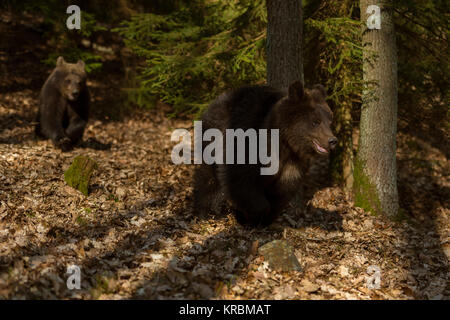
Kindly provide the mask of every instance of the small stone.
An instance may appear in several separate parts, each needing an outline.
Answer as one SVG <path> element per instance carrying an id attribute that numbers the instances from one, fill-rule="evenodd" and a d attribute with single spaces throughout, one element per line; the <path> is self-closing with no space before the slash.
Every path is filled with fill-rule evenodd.
<path id="1" fill-rule="evenodd" d="M 236 292 L 238 295 L 239 293 L 239 295 L 244 293 L 244 291 L 240 286 L 236 285 L 233 287 L 232 286 L 232 291 Z"/>
<path id="2" fill-rule="evenodd" d="M 348 277 L 350 275 L 347 267 L 343 266 L 340 266 L 338 270 L 340 275 L 342 276 L 340 277 Z"/>
<path id="3" fill-rule="evenodd" d="M 116 194 L 120 199 L 124 199 L 126 195 L 127 194 L 125 189 L 121 187 L 118 187 L 116 190 Z"/>
<path id="4" fill-rule="evenodd" d="M 369 229 L 373 228 L 373 221 L 370 219 L 366 219 L 364 222 L 364 224 L 365 228 Z"/>
<path id="5" fill-rule="evenodd" d="M 205 284 L 199 283 L 193 283 L 193 286 L 192 284 L 194 291 L 195 291 L 200 295 L 202 299 L 209 299 L 214 296 L 214 292 L 213 291 L 210 287 Z"/>
<path id="6" fill-rule="evenodd" d="M 301 290 L 308 293 L 312 293 L 318 291 L 320 287 L 316 284 L 313 283 L 306 279 L 303 279 L 300 284 L 301 286 Z"/>
<path id="7" fill-rule="evenodd" d="M 265 244 L 259 248 L 259 253 L 264 256 L 265 261 L 269 262 L 269 267 L 275 270 L 277 269 L 283 271 L 301 271 L 301 267 L 299 262 L 294 252 L 294 248 L 288 244 L 286 240 L 275 240 Z"/>
<path id="8" fill-rule="evenodd" d="M 291 299 L 295 297 L 295 290 L 292 286 L 288 285 L 284 286 L 275 288 L 274 293 L 274 299 L 277 300 Z"/>

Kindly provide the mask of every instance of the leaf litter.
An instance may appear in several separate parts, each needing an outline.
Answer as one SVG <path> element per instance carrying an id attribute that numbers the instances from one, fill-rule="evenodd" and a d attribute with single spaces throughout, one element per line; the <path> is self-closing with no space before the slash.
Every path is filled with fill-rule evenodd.
<path id="1" fill-rule="evenodd" d="M 297 199 L 273 225 L 264 229 L 247 229 L 238 224 L 230 212 L 221 216 L 200 219 L 192 213 L 192 185 L 193 165 L 173 166 L 170 156 L 174 143 L 170 141 L 170 134 L 176 128 L 192 128 L 192 120 L 168 119 L 166 106 L 159 104 L 156 109 L 132 112 L 119 122 L 96 117 L 89 122 L 84 138 L 110 144 L 110 149 L 81 148 L 65 153 L 55 150 L 49 141 L 37 140 L 33 133 L 33 121 L 37 108 L 39 88 L 33 86 L 43 81 L 43 71 L 25 64 L 13 76 L 0 75 L 0 81 L 6 88 L 19 87 L 13 92 L 0 93 L 0 298 L 7 299 L 385 299 L 449 299 L 450 222 L 449 211 L 449 164 L 444 153 L 416 137 L 401 132 L 398 136 L 398 175 L 401 203 L 406 219 L 396 222 L 373 216 L 354 205 L 351 198 L 327 180 L 327 161 L 314 164 L 305 179 L 307 204 Z M 79 154 L 92 158 L 98 165 L 91 178 L 88 197 L 68 186 L 64 180 L 64 173 Z M 288 242 L 300 266 L 299 270 L 287 271 L 272 269 L 258 249 L 275 240 Z M 99 104 L 106 97 L 115 97 L 119 74 L 106 78 L 90 80 L 94 102 Z M 69 265 L 78 265 L 81 271 L 81 290 L 69 290 L 66 285 Z M 372 288 L 368 285 L 374 274 L 368 271 L 373 266 L 380 269 L 380 288 Z M 31 88 L 24 88 L 22 74 L 28 74 Z"/>

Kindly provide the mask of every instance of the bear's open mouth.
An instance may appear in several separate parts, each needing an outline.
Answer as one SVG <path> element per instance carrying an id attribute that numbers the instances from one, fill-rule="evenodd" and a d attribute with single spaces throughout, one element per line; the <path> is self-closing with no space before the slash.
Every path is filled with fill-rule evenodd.
<path id="1" fill-rule="evenodd" d="M 77 99 L 79 97 L 77 95 L 73 94 L 68 94 L 68 99 L 71 101 L 73 101 Z"/>
<path id="2" fill-rule="evenodd" d="M 320 154 L 328 154 L 328 150 L 324 148 L 321 146 L 320 145 L 317 141 L 313 139 L 312 141 L 314 145 L 316 151 Z"/>

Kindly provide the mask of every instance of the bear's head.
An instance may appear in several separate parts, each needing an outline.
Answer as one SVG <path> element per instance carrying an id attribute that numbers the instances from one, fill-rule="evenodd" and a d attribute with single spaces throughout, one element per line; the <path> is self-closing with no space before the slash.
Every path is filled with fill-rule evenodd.
<path id="1" fill-rule="evenodd" d="M 58 57 L 55 70 L 56 74 L 56 80 L 61 94 L 70 101 L 76 101 L 85 87 L 86 85 L 86 79 L 85 64 L 81 59 L 76 63 L 67 63 L 63 57 Z"/>
<path id="2" fill-rule="evenodd" d="M 306 152 L 321 155 L 328 155 L 331 150 L 337 145 L 337 139 L 332 132 L 330 127 L 333 119 L 333 114 L 326 101 L 326 90 L 320 83 L 307 90 L 300 81 L 296 81 L 289 86 L 288 95 L 279 102 L 279 108 L 280 134 L 282 139 L 287 143 L 294 153 L 300 156 Z"/>

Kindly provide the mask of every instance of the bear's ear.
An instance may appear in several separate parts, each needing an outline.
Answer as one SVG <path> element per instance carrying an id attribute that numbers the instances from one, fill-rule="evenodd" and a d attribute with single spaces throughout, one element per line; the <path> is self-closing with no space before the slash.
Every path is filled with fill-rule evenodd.
<path id="1" fill-rule="evenodd" d="M 325 99 L 327 96 L 327 92 L 326 88 L 323 85 L 319 84 L 315 84 L 313 88 L 319 91 L 323 96 Z"/>
<path id="2" fill-rule="evenodd" d="M 56 64 L 57 67 L 63 67 L 66 63 L 63 57 L 61 56 L 60 55 L 57 59 Z"/>
<path id="3" fill-rule="evenodd" d="M 84 70 L 85 69 L 85 65 L 84 61 L 80 60 L 78 60 L 77 65 L 80 69 Z"/>
<path id="4" fill-rule="evenodd" d="M 304 94 L 304 87 L 302 82 L 300 81 L 296 81 L 289 86 L 288 95 L 290 100 L 295 101 L 299 101 L 303 98 Z"/>

